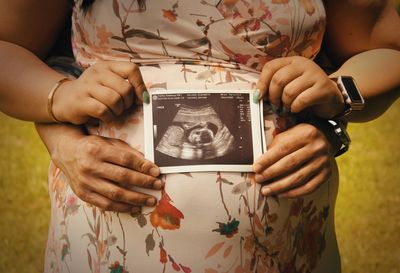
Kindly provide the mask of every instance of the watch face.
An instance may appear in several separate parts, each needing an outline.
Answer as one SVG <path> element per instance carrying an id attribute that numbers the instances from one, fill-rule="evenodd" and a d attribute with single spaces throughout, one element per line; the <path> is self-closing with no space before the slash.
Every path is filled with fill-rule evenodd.
<path id="1" fill-rule="evenodd" d="M 356 86 L 353 79 L 350 77 L 341 77 L 342 82 L 346 90 L 348 95 L 353 103 L 364 103 L 363 99 L 360 94 L 357 87 Z"/>

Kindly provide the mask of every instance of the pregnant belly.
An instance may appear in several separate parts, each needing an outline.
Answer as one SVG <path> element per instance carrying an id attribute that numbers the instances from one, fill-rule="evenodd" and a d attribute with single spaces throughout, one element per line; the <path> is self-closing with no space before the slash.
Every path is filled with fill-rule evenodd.
<path id="1" fill-rule="evenodd" d="M 145 208 L 142 215 L 146 220 L 146 228 L 135 227 L 127 236 L 127 240 L 140 238 L 140 243 L 152 231 L 152 238 L 160 249 L 160 256 L 156 255 L 155 262 L 168 263 L 175 260 L 199 270 L 194 272 L 204 272 L 204 268 L 208 268 L 212 272 L 229 272 L 243 268 L 259 268 L 257 272 L 279 272 L 278 268 L 292 263 L 297 269 L 301 266 L 311 270 L 316 266 L 319 257 L 324 249 L 326 225 L 329 214 L 329 187 L 328 182 L 315 193 L 306 198 L 290 200 L 273 197 L 265 198 L 260 194 L 260 186 L 255 183 L 251 173 L 203 172 L 162 175 L 166 188 L 161 192 L 145 191 L 157 196 L 159 202 L 156 208 Z M 143 78 L 150 91 L 155 88 L 172 89 L 176 88 L 201 89 L 253 89 L 259 77 L 254 73 L 217 67 L 189 65 L 162 65 L 155 67 L 141 67 Z M 101 125 L 99 133 L 104 136 L 123 139 L 134 148 L 143 152 L 144 137 L 143 132 L 143 110 L 138 105 L 116 122 Z M 267 143 L 271 140 L 277 118 L 266 110 L 265 119 Z M 122 216 L 123 221 L 129 221 L 130 216 Z M 170 253 L 172 257 L 162 256 L 166 253 Z M 189 255 L 189 250 L 196 255 Z"/>

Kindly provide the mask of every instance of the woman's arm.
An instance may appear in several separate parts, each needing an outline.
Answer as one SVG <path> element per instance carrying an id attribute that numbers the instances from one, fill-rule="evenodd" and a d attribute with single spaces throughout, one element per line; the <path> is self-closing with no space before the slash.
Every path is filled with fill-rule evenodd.
<path id="1" fill-rule="evenodd" d="M 65 173 L 74 192 L 82 199 L 96 205 L 105 210 L 128 211 L 137 211 L 137 206 L 155 205 L 156 199 L 149 195 L 126 189 L 132 186 L 155 189 L 162 188 L 162 182 L 158 179 L 159 169 L 152 163 L 144 159 L 142 155 L 127 144 L 118 140 L 88 135 L 82 127 L 73 125 L 48 123 L 50 124 L 37 124 L 37 129 L 51 156 L 57 166 Z M 0 1 L 0 10 L 7 10 L 0 18 L 0 108 L 9 114 L 22 119 L 47 122 L 51 120 L 46 110 L 48 94 L 53 84 L 65 76 L 54 71 L 41 61 L 48 53 L 69 14 L 68 1 L 42 0 L 39 4 L 34 0 Z M 120 108 L 131 106 L 134 97 L 132 87 L 137 91 L 145 90 L 138 68 L 130 63 L 103 62 L 88 69 L 79 79 L 63 84 L 56 93 L 54 108 L 57 117 L 63 120 L 78 123 L 85 122 L 85 112 L 74 116 L 77 110 L 82 109 L 88 113 L 93 109 L 100 109 L 98 118 L 102 118 L 104 108 L 122 112 Z M 96 101 L 107 103 L 109 98 L 118 98 L 108 107 L 97 107 L 93 101 L 84 101 L 89 97 L 94 97 L 97 93 L 101 97 Z M 90 94 L 90 90 L 101 91 L 105 94 L 116 91 L 124 94 L 104 97 L 102 92 Z M 100 81 L 106 79 L 107 85 Z M 118 85 L 115 89 L 109 88 Z"/>
<path id="2" fill-rule="evenodd" d="M 64 76 L 51 69 L 40 60 L 47 54 L 70 12 L 67 1 L 54 1 L 48 0 L 41 2 L 40 9 L 36 7 L 36 1 L 26 1 L 22 4 L 18 2 L 0 2 L 0 9 L 10 11 L 14 16 L 0 18 L 0 57 L 2 61 L 0 68 L 2 76 L 0 80 L 0 110 L 16 118 L 40 122 L 54 122 L 53 117 L 47 110 L 48 96 L 53 87 Z M 87 69 L 78 79 L 62 83 L 56 91 L 51 109 L 54 116 L 58 121 L 70 122 L 76 124 L 83 124 L 94 118 L 107 122 L 119 115 L 131 106 L 135 100 L 143 101 L 142 93 L 146 91 L 139 69 L 135 64 L 127 62 L 113 62 L 99 62 Z M 25 14 L 25 10 L 30 8 L 29 13 Z"/>
<path id="3" fill-rule="evenodd" d="M 2 12 L 0 18 L 0 53 L 1 65 L 0 70 L 1 74 L 0 81 L 0 110 L 12 116 L 25 120 L 52 121 L 48 115 L 46 107 L 47 103 L 47 96 L 54 83 L 58 81 L 63 76 L 47 67 L 40 59 L 46 57 L 69 16 L 70 12 L 70 8 L 67 0 L 62 0 L 58 1 L 48 0 L 41 1 L 40 4 L 36 1 L 29 1 L 17 0 L 15 1 L 0 1 L 0 8 Z"/>
<path id="4" fill-rule="evenodd" d="M 312 61 L 300 56 L 280 58 L 268 62 L 264 67 L 258 85 L 261 97 L 265 96 L 277 107 L 284 105 L 287 110 L 297 113 L 305 110 L 323 118 L 331 118 L 337 116 L 345 109 L 344 101 L 338 86 L 328 77 L 347 76 L 353 76 L 365 100 L 365 108 L 361 111 L 355 111 L 345 118 L 350 121 L 366 121 L 378 117 L 399 97 L 400 77 L 398 72 L 400 67 L 400 20 L 391 1 L 342 0 L 340 1 L 328 1 L 327 6 L 327 17 L 326 48 L 330 55 L 330 59 L 339 64 L 340 68 L 329 76 Z"/>
<path id="5" fill-rule="evenodd" d="M 353 76 L 365 100 L 365 107 L 363 111 L 353 111 L 345 120 L 359 122 L 371 120 L 381 115 L 400 95 L 400 18 L 396 11 L 392 1 L 386 0 L 346 0 L 338 1 L 333 0 L 326 3 L 327 16 L 326 47 L 331 60 L 342 66 L 330 76 L 336 77 L 342 75 Z"/>
<path id="6" fill-rule="evenodd" d="M 384 112 L 399 96 L 400 78 L 399 74 L 400 68 L 400 21 L 391 1 L 367 0 L 333 0 L 327 2 L 327 27 L 326 40 L 331 59 L 342 65 L 332 76 L 346 75 L 354 77 L 366 101 L 366 106 L 361 113 L 348 115 L 349 121 L 373 119 Z M 306 194 L 314 190 L 329 177 L 329 145 L 320 132 L 310 125 L 299 124 L 291 129 L 278 135 L 274 140 L 269 150 L 254 163 L 254 168 L 257 182 L 269 184 L 263 186 L 263 193 L 267 195 L 285 192 L 285 196 L 294 197 Z M 339 89 L 315 63 L 302 57 L 290 57 L 276 59 L 267 63 L 264 67 L 258 85 L 260 92 L 260 98 L 266 96 L 272 104 L 278 107 L 285 106 L 286 110 L 294 112 L 309 111 L 323 118 L 331 118 L 344 110 L 344 101 Z M 298 136 L 304 133 L 304 137 Z M 306 130 L 310 132 L 307 136 Z"/>

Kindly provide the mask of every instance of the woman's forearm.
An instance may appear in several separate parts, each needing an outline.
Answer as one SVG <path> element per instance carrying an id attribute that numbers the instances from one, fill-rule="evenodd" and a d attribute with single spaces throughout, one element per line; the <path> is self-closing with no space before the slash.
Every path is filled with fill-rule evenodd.
<path id="1" fill-rule="evenodd" d="M 32 121 L 43 122 L 53 122 L 47 111 L 47 98 L 50 91 L 54 84 L 64 76 L 50 68 L 35 55 L 30 51 L 18 45 L 0 40 L 1 77 L 0 78 L 0 110 L 5 113 L 16 118 Z"/>
<path id="2" fill-rule="evenodd" d="M 365 100 L 365 108 L 361 111 L 354 111 L 344 119 L 351 122 L 363 122 L 371 120 L 378 117 L 386 111 L 390 106 L 400 95 L 400 51 L 389 49 L 374 49 L 356 55 L 347 60 L 336 72 L 330 75 L 330 77 L 336 77 L 342 75 L 352 76 L 355 80 L 357 85 Z"/>

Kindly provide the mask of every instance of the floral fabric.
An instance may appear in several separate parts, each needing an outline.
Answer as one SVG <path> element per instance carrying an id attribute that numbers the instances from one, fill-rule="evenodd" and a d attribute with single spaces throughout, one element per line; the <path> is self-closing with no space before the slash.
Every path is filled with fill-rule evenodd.
<path id="1" fill-rule="evenodd" d="M 45 272 L 141 273 L 154 272 L 214 273 L 277 272 L 339 272 L 339 260 L 334 230 L 333 211 L 337 190 L 337 172 L 314 193 L 303 198 L 289 199 L 274 197 L 263 197 L 252 173 L 199 172 L 162 175 L 166 188 L 160 192 L 145 191 L 156 195 L 159 201 L 156 207 L 143 209 L 139 214 L 105 212 L 80 200 L 72 191 L 64 174 L 52 164 L 49 170 L 49 187 L 52 209 L 48 243 L 46 251 Z M 263 65 L 270 60 L 284 56 L 301 55 L 312 59 L 318 52 L 324 31 L 325 15 L 322 2 L 315 0 L 290 1 L 286 0 L 208 0 L 194 1 L 98 0 L 85 12 L 80 8 L 81 2 L 76 0 L 73 16 L 73 48 L 77 62 L 85 68 L 101 60 L 131 61 L 138 64 L 148 89 L 201 88 L 206 90 L 254 88 Z M 143 152 L 143 113 L 141 107 L 134 107 L 117 121 L 102 125 L 92 133 L 124 140 L 134 148 Z M 264 111 L 267 144 L 277 134 L 294 124 L 289 118 L 276 116 L 266 104 Z"/>

